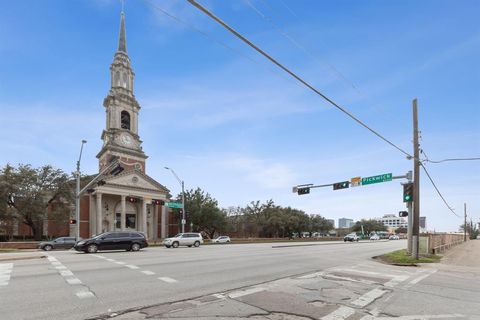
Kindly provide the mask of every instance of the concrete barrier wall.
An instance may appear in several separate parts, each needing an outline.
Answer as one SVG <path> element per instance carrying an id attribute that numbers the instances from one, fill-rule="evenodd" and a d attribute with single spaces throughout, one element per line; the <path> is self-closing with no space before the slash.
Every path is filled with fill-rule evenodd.
<path id="1" fill-rule="evenodd" d="M 38 246 L 39 242 L 31 241 L 33 242 L 0 242 L 0 249 L 36 249 Z"/>
<path id="2" fill-rule="evenodd" d="M 464 240 L 464 235 L 461 233 L 437 233 L 433 234 L 423 234 L 419 237 L 421 242 L 425 243 L 425 246 L 420 246 L 425 248 L 426 253 L 435 254 L 444 252 L 448 249 L 463 242 Z M 468 241 L 468 235 L 467 238 Z"/>

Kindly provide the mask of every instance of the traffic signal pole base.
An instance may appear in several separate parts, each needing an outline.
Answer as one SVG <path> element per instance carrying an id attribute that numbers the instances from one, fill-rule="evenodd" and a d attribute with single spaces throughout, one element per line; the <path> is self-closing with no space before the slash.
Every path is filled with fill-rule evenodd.
<path id="1" fill-rule="evenodd" d="M 411 257 L 417 260 L 418 260 L 418 237 L 419 236 L 416 235 L 412 236 L 412 246 Z"/>

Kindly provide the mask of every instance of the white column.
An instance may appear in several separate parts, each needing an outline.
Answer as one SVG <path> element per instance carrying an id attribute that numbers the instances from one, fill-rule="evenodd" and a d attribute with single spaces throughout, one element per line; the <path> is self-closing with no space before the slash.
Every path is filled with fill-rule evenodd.
<path id="1" fill-rule="evenodd" d="M 154 229 L 155 206 L 151 204 L 150 206 L 149 204 L 150 215 L 148 218 L 148 225 L 147 223 L 148 229 L 148 234 L 150 239 L 154 239 L 155 238 Z"/>
<path id="2" fill-rule="evenodd" d="M 167 208 L 166 206 L 162 206 L 161 209 L 161 238 L 166 238 L 167 236 L 167 229 L 168 223 L 167 212 Z"/>
<path id="3" fill-rule="evenodd" d="M 89 233 L 88 237 L 90 237 L 96 234 L 96 211 L 95 204 L 93 199 L 93 195 L 90 194 L 89 197 Z M 76 222 L 79 223 L 79 221 Z"/>
<path id="4" fill-rule="evenodd" d="M 97 215 L 96 224 L 97 235 L 102 233 L 102 219 L 103 221 L 102 212 L 102 195 L 101 193 L 97 193 L 96 196 L 96 211 Z"/>
<path id="5" fill-rule="evenodd" d="M 148 240 L 149 237 L 147 227 L 147 203 L 144 198 L 142 201 L 142 217 L 141 221 L 142 225 L 141 230 L 142 231 L 146 234 Z"/>
<path id="6" fill-rule="evenodd" d="M 123 232 L 126 228 L 126 196 L 122 195 L 121 198 L 121 229 Z"/>
<path id="7" fill-rule="evenodd" d="M 152 236 L 153 234 L 152 238 L 154 241 L 158 240 L 158 222 L 159 208 L 161 208 L 157 205 L 156 205 L 152 207 Z"/>

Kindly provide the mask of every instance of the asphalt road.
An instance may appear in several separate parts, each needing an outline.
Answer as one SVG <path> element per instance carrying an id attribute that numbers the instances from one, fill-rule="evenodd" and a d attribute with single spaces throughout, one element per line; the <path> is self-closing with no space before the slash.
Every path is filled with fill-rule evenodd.
<path id="1" fill-rule="evenodd" d="M 290 276 L 314 272 L 341 265 L 347 267 L 369 259 L 373 256 L 406 247 L 406 241 L 397 241 L 346 243 L 307 243 L 285 247 L 280 244 L 234 244 L 202 246 L 198 248 L 183 247 L 176 249 L 168 249 L 161 247 L 151 247 L 138 252 L 111 251 L 94 254 L 85 254 L 72 251 L 57 251 L 48 253 L 48 258 L 7 261 L 0 261 L 0 301 L 1 319 L 83 319 L 100 314 L 110 313 L 131 308 L 181 300 L 252 285 Z"/>

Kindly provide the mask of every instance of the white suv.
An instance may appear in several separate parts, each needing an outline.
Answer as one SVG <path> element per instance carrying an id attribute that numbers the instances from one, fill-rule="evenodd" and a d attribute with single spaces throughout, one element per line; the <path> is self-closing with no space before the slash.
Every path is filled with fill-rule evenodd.
<path id="1" fill-rule="evenodd" d="M 201 243 L 202 245 L 203 243 L 203 239 L 200 233 L 179 233 L 173 237 L 164 239 L 162 243 L 166 246 L 164 247 L 171 248 L 169 247 L 177 248 L 178 246 L 199 247 Z"/>

